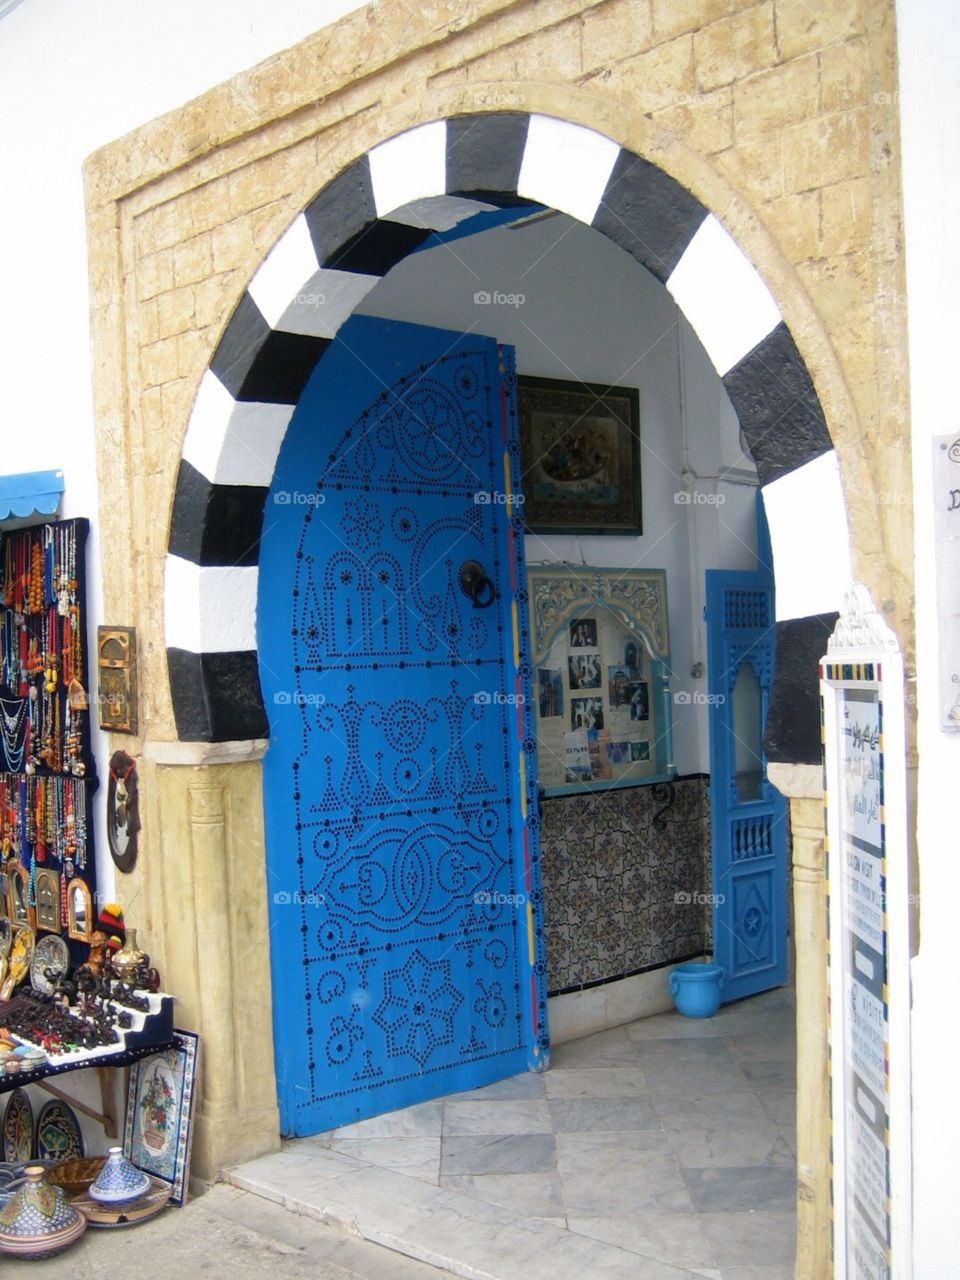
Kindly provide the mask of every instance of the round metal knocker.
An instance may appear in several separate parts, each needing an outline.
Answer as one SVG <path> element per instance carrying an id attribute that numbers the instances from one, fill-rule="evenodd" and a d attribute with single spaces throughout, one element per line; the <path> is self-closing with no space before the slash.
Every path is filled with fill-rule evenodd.
<path id="1" fill-rule="evenodd" d="M 490 607 L 498 597 L 498 593 L 493 583 L 479 562 L 475 560 L 467 560 L 461 567 L 459 573 L 459 581 L 461 588 L 471 601 L 474 607 L 480 609 Z"/>

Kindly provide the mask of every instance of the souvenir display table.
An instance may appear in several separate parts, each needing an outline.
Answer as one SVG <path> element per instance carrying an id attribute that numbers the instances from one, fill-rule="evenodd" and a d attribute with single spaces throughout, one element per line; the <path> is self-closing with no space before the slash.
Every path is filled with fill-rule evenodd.
<path id="1" fill-rule="evenodd" d="M 14 1074 L 0 1070 L 0 1094 L 34 1083 L 102 1124 L 107 1137 L 118 1137 L 119 1129 L 115 1109 L 112 1070 L 128 1066 L 141 1059 L 175 1046 L 173 1035 L 173 996 L 163 993 L 152 993 L 142 997 L 149 1007 L 143 1011 L 131 1010 L 131 1027 L 116 1030 L 117 1042 L 55 1054 L 33 1068 L 24 1062 Z M 94 1069 L 98 1072 L 102 1108 L 99 1112 L 49 1083 L 49 1078 L 87 1069 Z M 0 1002 L 0 1026 L 5 1025 L 5 1012 L 23 1005 L 26 997 L 15 998 L 7 1002 Z M 43 1045 L 25 1035 L 15 1035 L 14 1039 L 22 1045 L 42 1050 Z"/>

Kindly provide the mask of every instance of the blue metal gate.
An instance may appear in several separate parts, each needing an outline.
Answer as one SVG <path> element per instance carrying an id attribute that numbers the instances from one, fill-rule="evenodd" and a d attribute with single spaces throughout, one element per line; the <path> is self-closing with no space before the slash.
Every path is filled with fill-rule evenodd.
<path id="1" fill-rule="evenodd" d="M 329 348 L 297 406 L 281 450 L 264 518 L 258 611 L 259 670 L 271 723 L 264 775 L 270 938 L 278 1092 L 283 1133 L 310 1133 L 544 1064 L 545 996 L 536 860 L 535 781 L 518 488 L 512 353 L 492 340 L 354 316 Z"/>

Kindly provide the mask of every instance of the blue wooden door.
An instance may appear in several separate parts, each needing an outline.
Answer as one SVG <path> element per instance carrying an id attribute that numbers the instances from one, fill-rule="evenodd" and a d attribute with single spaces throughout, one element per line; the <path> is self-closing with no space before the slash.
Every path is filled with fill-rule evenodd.
<path id="1" fill-rule="evenodd" d="M 258 634 L 261 680 L 270 718 L 270 743 L 264 766 L 269 913 L 277 1076 L 283 1133 L 310 1133 L 542 1065 L 546 1038 L 539 900 L 526 807 L 535 794 L 519 506 L 512 352 L 486 339 L 356 316 L 347 323 L 318 366 L 290 422 L 267 501 L 260 564 Z"/>
<path id="2" fill-rule="evenodd" d="M 710 781 L 714 960 L 725 970 L 721 998 L 726 1002 L 763 991 L 787 981 L 788 951 L 786 801 L 767 780 L 761 735 L 769 704 L 775 644 L 772 574 L 764 569 L 753 572 L 707 571 L 706 580 L 711 777 Z"/>

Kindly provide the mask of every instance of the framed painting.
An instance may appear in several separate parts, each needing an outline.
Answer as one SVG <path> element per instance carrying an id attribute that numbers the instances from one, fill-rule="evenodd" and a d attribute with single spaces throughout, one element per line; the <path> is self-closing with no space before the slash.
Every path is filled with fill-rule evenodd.
<path id="1" fill-rule="evenodd" d="M 641 534 L 642 530 L 640 449 L 639 444 L 639 393 L 637 389 L 525 376 L 518 377 L 518 409 L 521 440 L 525 522 L 529 532 L 553 532 Z"/>
<path id="2" fill-rule="evenodd" d="M 199 1036 L 194 1032 L 174 1030 L 174 1047 L 135 1062 L 130 1070 L 124 1131 L 124 1153 L 137 1167 L 172 1186 L 170 1203 L 181 1206 L 187 1201 L 192 1130 L 199 1048 Z"/>

